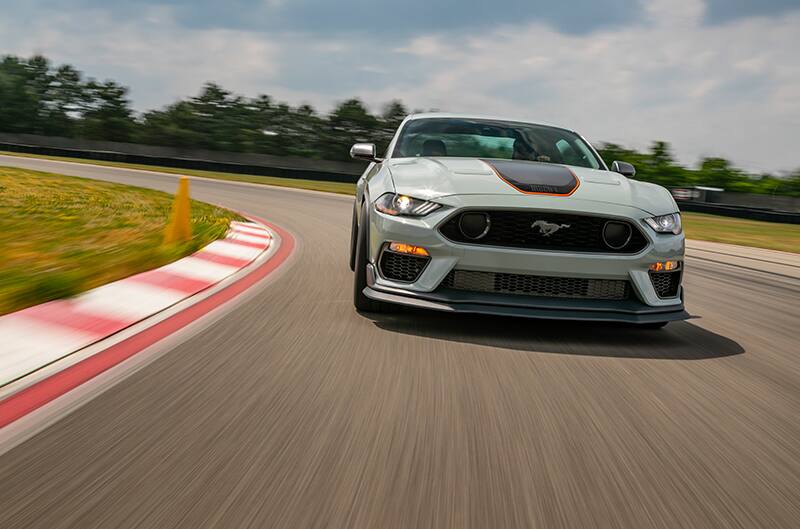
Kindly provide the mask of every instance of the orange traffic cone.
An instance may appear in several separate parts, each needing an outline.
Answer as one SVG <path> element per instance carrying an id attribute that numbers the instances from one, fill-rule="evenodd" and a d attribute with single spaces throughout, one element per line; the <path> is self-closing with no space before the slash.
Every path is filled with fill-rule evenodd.
<path id="1" fill-rule="evenodd" d="M 190 213 L 189 178 L 183 175 L 180 179 L 178 190 L 174 200 L 170 222 L 167 226 L 165 232 L 165 243 L 185 242 L 190 240 L 192 236 L 191 232 Z"/>

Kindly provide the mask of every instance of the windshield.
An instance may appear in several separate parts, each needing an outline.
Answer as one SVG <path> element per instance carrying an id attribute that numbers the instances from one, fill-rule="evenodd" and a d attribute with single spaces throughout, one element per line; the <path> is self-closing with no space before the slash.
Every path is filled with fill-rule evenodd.
<path id="1" fill-rule="evenodd" d="M 453 118 L 429 118 L 409 121 L 403 128 L 391 157 L 467 157 L 523 160 L 563 164 L 596 169 L 602 168 L 602 163 L 585 141 L 575 134 L 560 128 L 524 123 L 489 120 Z"/>

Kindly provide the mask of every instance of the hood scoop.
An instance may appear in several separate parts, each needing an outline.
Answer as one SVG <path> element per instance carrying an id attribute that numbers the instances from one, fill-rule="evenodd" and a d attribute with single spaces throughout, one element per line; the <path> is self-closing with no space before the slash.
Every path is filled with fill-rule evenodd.
<path id="1" fill-rule="evenodd" d="M 499 178 L 522 193 L 529 194 L 543 194 L 563 196 L 570 196 L 581 184 L 576 176 L 568 167 L 547 163 L 512 160 L 482 160 L 492 168 Z"/>

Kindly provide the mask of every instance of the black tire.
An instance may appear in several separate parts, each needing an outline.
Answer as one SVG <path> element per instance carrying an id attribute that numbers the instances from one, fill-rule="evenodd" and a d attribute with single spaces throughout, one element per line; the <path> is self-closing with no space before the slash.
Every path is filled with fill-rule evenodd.
<path id="1" fill-rule="evenodd" d="M 354 305 L 357 310 L 361 312 L 371 312 L 373 313 L 386 312 L 386 304 L 373 300 L 363 294 L 363 290 L 367 286 L 366 277 L 368 245 L 368 223 L 366 207 L 362 205 L 360 213 L 359 229 L 357 231 L 357 236 L 354 255 Z"/>
<path id="2" fill-rule="evenodd" d="M 356 249 L 358 226 L 356 214 L 356 204 L 354 204 L 352 216 L 351 229 L 350 245 L 349 260 L 349 264 L 351 271 L 355 271 Z"/>

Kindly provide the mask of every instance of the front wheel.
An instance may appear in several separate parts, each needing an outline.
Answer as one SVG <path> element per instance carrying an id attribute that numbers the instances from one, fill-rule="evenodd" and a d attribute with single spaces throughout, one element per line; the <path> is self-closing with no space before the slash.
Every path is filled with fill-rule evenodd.
<path id="1" fill-rule="evenodd" d="M 364 295 L 363 291 L 367 284 L 366 277 L 368 246 L 368 232 L 369 228 L 367 216 L 366 206 L 361 206 L 359 226 L 356 233 L 356 240 L 354 256 L 354 305 L 357 310 L 363 312 L 386 312 L 386 304 L 373 300 Z"/>

